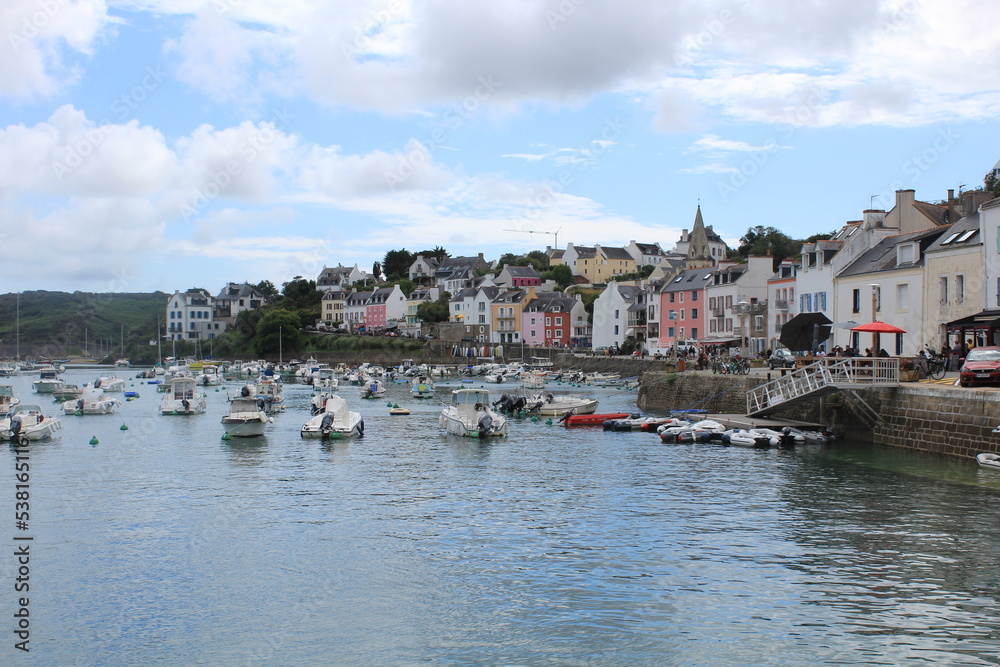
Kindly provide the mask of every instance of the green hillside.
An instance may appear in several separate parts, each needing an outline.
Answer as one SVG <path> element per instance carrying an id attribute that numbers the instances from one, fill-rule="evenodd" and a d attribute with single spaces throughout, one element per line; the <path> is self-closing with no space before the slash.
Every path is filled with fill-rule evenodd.
<path id="1" fill-rule="evenodd" d="M 20 348 L 22 357 L 62 357 L 84 353 L 89 342 L 89 354 L 95 355 L 99 347 L 115 358 L 121 355 L 122 333 L 128 358 L 155 358 L 157 350 L 148 343 L 156 340 L 157 318 L 163 320 L 169 295 L 165 293 L 105 293 L 30 291 L 20 293 Z M 13 356 L 15 348 L 15 328 L 17 305 L 17 294 L 1 294 L 0 302 L 0 357 Z"/>

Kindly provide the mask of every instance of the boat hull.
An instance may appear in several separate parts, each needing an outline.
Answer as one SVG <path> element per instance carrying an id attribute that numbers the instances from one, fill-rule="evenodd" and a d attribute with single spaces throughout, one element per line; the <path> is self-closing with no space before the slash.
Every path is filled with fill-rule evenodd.
<path id="1" fill-rule="evenodd" d="M 610 420 L 624 419 L 630 417 L 631 413 L 611 413 L 595 414 L 572 414 L 561 420 L 565 426 L 592 425 L 599 425 L 603 426 L 604 422 Z"/>
<path id="2" fill-rule="evenodd" d="M 259 436 L 264 434 L 267 422 L 258 418 L 248 419 L 232 419 L 227 417 L 222 419 L 222 423 L 226 432 L 233 437 L 252 437 Z"/>

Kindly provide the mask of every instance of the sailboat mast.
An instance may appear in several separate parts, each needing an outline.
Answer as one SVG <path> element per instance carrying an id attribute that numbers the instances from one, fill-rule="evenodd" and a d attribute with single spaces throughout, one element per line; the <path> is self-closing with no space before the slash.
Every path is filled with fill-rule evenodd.
<path id="1" fill-rule="evenodd" d="M 19 299 L 21 293 L 17 292 L 16 301 L 16 359 L 20 361 L 19 334 Z"/>
<path id="2" fill-rule="evenodd" d="M 162 349 L 161 345 L 162 337 L 160 331 L 160 320 L 158 316 L 157 333 L 158 361 L 158 365 L 162 367 Z"/>

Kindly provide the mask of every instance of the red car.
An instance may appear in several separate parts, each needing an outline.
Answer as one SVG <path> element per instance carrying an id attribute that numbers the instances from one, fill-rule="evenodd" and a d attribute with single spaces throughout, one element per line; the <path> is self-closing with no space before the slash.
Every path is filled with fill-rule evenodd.
<path id="1" fill-rule="evenodd" d="M 960 370 L 960 385 L 965 387 L 975 384 L 1000 384 L 1000 346 L 985 346 L 972 349 L 968 354 Z"/>

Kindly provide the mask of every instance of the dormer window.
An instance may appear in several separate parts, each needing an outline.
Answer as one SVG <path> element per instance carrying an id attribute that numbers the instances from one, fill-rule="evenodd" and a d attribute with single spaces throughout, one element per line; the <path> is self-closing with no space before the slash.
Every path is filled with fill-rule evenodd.
<path id="1" fill-rule="evenodd" d="M 915 242 L 897 245 L 897 265 L 908 264 L 915 263 L 917 255 Z"/>

